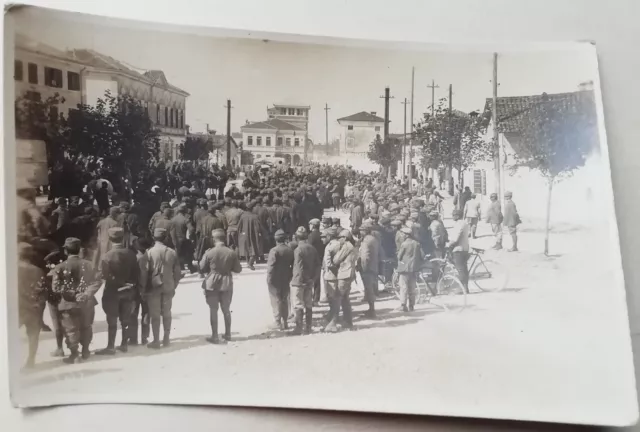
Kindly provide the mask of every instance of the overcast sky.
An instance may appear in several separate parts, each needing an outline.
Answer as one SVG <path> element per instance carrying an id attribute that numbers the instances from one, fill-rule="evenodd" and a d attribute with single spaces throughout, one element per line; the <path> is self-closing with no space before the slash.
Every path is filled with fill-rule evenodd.
<path id="1" fill-rule="evenodd" d="M 206 122 L 220 133 L 226 131 L 226 98 L 232 99 L 232 132 L 239 132 L 245 120 L 258 121 L 266 119 L 266 107 L 282 101 L 310 105 L 310 137 L 317 143 L 325 142 L 325 103 L 329 104 L 329 138 L 338 137 L 341 131 L 336 119 L 362 111 L 375 111 L 382 117 L 384 113 L 384 87 L 389 86 L 393 97 L 390 104 L 391 133 L 403 131 L 403 99 L 411 97 L 411 68 L 415 65 L 415 96 L 414 119 L 419 119 L 431 102 L 431 90 L 427 87 L 433 78 L 440 88 L 436 89 L 436 99 L 447 96 L 448 85 L 453 84 L 453 107 L 466 112 L 483 108 L 486 99 L 492 95 L 492 57 L 490 53 L 437 52 L 407 51 L 269 42 L 245 39 L 223 39 L 171 32 L 141 31 L 134 28 L 111 27 L 109 20 L 104 19 L 104 27 L 63 18 L 58 14 L 27 12 L 16 14 L 17 29 L 22 34 L 60 49 L 73 48 L 89 48 L 104 53 L 140 70 L 162 69 L 170 82 L 188 92 L 186 121 L 194 131 L 204 131 Z M 499 60 L 499 96 L 512 96 L 575 91 L 580 83 L 596 79 L 593 59 L 582 51 L 555 51 L 500 54 Z"/>

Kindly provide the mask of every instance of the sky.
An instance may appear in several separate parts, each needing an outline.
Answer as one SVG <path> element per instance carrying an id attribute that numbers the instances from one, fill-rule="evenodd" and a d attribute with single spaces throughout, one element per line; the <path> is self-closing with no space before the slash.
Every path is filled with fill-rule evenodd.
<path id="1" fill-rule="evenodd" d="M 325 102 L 329 107 L 328 118 L 329 140 L 339 137 L 342 130 L 336 119 L 363 111 L 375 111 L 379 116 L 384 117 L 384 88 L 390 86 L 390 131 L 397 134 L 403 132 L 404 98 L 411 99 L 411 72 L 415 66 L 413 118 L 418 121 L 431 104 L 431 81 L 440 86 L 435 91 L 436 100 L 448 95 L 448 87 L 452 84 L 453 108 L 467 112 L 484 108 L 486 98 L 492 97 L 492 53 L 450 51 L 417 51 L 288 43 L 247 39 L 214 37 L 180 33 L 169 27 L 167 31 L 151 31 L 143 29 L 134 22 L 116 26 L 110 19 L 104 19 L 104 25 L 96 25 L 62 13 L 52 14 L 46 11 L 23 10 L 16 15 L 16 31 L 59 49 L 86 48 L 96 50 L 119 60 L 141 72 L 152 69 L 162 69 L 170 83 L 187 91 L 186 123 L 196 132 L 204 131 L 207 123 L 219 133 L 226 133 L 226 99 L 232 100 L 231 132 L 239 132 L 246 121 L 261 121 L 267 118 L 266 109 L 275 103 L 292 102 L 311 106 L 309 136 L 316 144 L 325 142 Z M 499 96 L 515 96 L 576 91 L 580 83 L 596 79 L 593 58 L 582 51 L 565 50 L 527 51 L 499 54 L 498 67 Z M 411 105 L 407 105 L 407 128 L 410 129 Z"/>

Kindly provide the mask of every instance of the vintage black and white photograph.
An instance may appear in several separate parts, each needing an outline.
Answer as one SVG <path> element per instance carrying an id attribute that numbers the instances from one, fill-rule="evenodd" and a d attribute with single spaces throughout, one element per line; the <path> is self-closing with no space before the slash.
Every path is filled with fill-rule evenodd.
<path id="1" fill-rule="evenodd" d="M 15 183 L 7 186 L 17 209 L 8 208 L 8 303 L 12 401 L 21 407 L 92 403 L 155 403 L 275 407 L 509 419 L 624 426 L 638 419 L 630 336 L 595 46 L 589 43 L 563 43 L 534 46 L 457 46 L 314 38 L 134 22 L 27 7 L 13 10 L 5 42 L 5 170 L 15 170 Z"/>

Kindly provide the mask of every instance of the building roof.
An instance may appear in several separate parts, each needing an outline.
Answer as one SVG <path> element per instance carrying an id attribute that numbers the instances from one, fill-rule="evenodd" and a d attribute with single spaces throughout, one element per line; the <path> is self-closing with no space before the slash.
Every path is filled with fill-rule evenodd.
<path id="1" fill-rule="evenodd" d="M 497 117 L 500 131 L 504 133 L 519 133 L 523 128 L 528 115 L 534 105 L 543 101 L 543 98 L 547 97 L 549 101 L 559 103 L 572 103 L 576 101 L 578 96 L 582 92 L 572 92 L 568 93 L 548 94 L 524 96 L 501 97 L 497 98 Z M 491 119 L 492 105 L 492 98 L 487 98 L 485 104 L 484 111 L 484 115 L 488 123 Z"/>
<path id="2" fill-rule="evenodd" d="M 115 59 L 114 58 L 91 49 L 74 49 L 68 51 L 68 56 L 87 65 L 100 69 L 113 70 L 138 79 L 151 85 L 154 84 L 167 89 L 184 95 L 189 97 L 189 93 L 169 83 L 166 78 L 163 72 L 158 70 L 154 70 L 141 73 L 129 67 L 122 62 Z"/>
<path id="3" fill-rule="evenodd" d="M 210 135 L 210 136 L 213 141 L 213 146 L 218 148 L 222 148 L 224 150 L 226 149 L 227 139 L 227 135 Z M 233 133 L 230 142 L 237 148 L 237 143 L 233 137 Z"/>
<path id="4" fill-rule="evenodd" d="M 234 132 L 230 135 L 235 139 L 242 139 L 242 133 L 238 132 Z"/>
<path id="5" fill-rule="evenodd" d="M 380 117 L 369 112 L 363 111 L 358 113 L 345 117 L 338 119 L 338 121 L 351 121 L 372 122 L 380 122 L 384 123 L 384 119 Z"/>
<path id="6" fill-rule="evenodd" d="M 263 129 L 284 130 L 303 131 L 305 130 L 294 125 L 279 119 L 275 119 L 275 118 L 260 122 L 256 122 L 245 125 L 241 127 L 242 130 L 247 129 Z"/>
<path id="7" fill-rule="evenodd" d="M 65 60 L 75 62 L 81 64 L 82 62 L 75 59 L 66 52 L 55 48 L 49 45 L 33 40 L 22 34 L 16 33 L 15 38 L 15 47 L 35 53 L 50 57 L 54 57 Z"/>

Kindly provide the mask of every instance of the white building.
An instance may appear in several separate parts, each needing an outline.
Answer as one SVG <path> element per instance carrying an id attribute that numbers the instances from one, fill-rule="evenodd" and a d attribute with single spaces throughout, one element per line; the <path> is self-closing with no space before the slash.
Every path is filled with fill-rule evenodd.
<path id="1" fill-rule="evenodd" d="M 527 114 L 531 105 L 540 101 L 543 95 L 533 96 L 501 97 L 497 99 L 497 114 L 501 132 L 498 136 L 501 153 L 502 176 L 500 180 L 501 190 L 497 190 L 497 180 L 493 161 L 482 162 L 475 165 L 474 168 L 463 173 L 464 185 L 469 187 L 475 194 L 481 194 L 486 202 L 490 193 L 498 192 L 501 197 L 505 191 L 513 191 L 513 197 L 523 218 L 539 222 L 545 219 L 548 190 L 547 180 L 537 171 L 526 168 L 519 168 L 514 172 L 509 168 L 515 163 L 514 156 L 518 151 L 523 120 Z M 587 160 L 584 167 L 578 170 L 569 178 L 554 185 L 551 205 L 552 211 L 551 220 L 555 223 L 569 222 L 573 223 L 590 224 L 596 222 L 593 218 L 601 218 L 603 212 L 594 212 L 590 210 L 602 200 L 610 199 L 603 188 L 606 184 L 602 177 L 604 164 L 608 161 L 603 161 L 599 153 L 595 151 Z M 561 103 L 570 103 L 577 93 L 548 94 L 549 100 Z M 487 141 L 491 142 L 494 123 L 490 123 L 487 132 Z M 488 98 L 485 105 L 485 112 L 491 112 L 492 100 Z M 454 169 L 453 177 L 457 180 L 457 174 Z"/>
<path id="2" fill-rule="evenodd" d="M 254 163 L 263 160 L 268 160 L 275 157 L 282 157 L 286 163 L 294 166 L 302 165 L 307 156 L 306 152 L 308 137 L 309 106 L 290 104 L 274 104 L 274 107 L 267 109 L 268 120 L 259 122 L 248 123 L 241 127 L 242 137 L 242 149 L 251 153 Z"/>
<path id="3" fill-rule="evenodd" d="M 382 136 L 384 128 L 384 119 L 376 115 L 376 112 L 367 112 L 363 111 L 337 120 L 342 129 L 341 138 L 341 147 L 340 151 L 344 158 L 346 163 L 354 167 L 354 169 L 368 172 L 375 171 L 378 167 L 368 159 L 367 155 L 370 145 L 377 137 Z"/>

